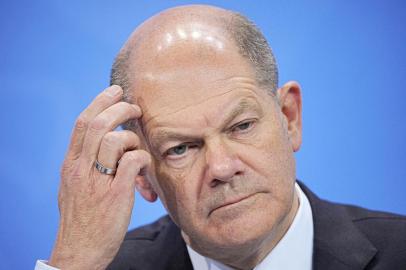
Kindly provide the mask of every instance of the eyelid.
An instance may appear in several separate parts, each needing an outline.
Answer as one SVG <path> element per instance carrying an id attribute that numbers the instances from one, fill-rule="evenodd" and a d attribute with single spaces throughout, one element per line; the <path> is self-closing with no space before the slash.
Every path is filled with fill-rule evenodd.
<path id="1" fill-rule="evenodd" d="M 162 155 L 163 157 L 167 157 L 170 156 L 174 158 L 172 159 L 180 158 L 186 155 L 189 150 L 190 152 L 190 149 L 196 147 L 200 147 L 201 145 L 201 143 L 195 142 L 182 142 L 184 143 L 180 143 L 168 148 L 168 149 L 164 151 Z M 185 153 L 181 155 L 171 155 L 167 153 L 174 148 L 185 145 L 188 147 Z"/>
<path id="2" fill-rule="evenodd" d="M 169 148 L 165 151 L 165 155 L 170 155 L 169 153 L 170 151 L 175 149 L 176 148 L 182 146 L 186 146 L 186 147 L 190 146 L 184 143 L 182 143 L 177 145 L 176 145 Z"/>
<path id="3" fill-rule="evenodd" d="M 230 131 L 234 131 L 234 128 L 235 130 L 238 126 L 248 123 L 256 124 L 254 123 L 259 119 L 253 118 L 248 118 L 250 119 L 245 119 L 233 125 L 229 128 Z M 250 127 L 245 130 L 250 130 L 251 126 Z M 244 131 L 243 129 L 242 131 Z"/>

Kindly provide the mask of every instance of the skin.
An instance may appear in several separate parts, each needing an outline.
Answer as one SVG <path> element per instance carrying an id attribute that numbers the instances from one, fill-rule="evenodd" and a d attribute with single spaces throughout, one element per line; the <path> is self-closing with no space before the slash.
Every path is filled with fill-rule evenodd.
<path id="1" fill-rule="evenodd" d="M 115 85 L 107 89 L 116 90 L 116 94 L 103 93 L 79 116 L 62 170 L 60 197 L 61 222 L 55 246 L 49 264 L 64 269 L 104 269 L 114 257 L 127 230 L 133 203 L 135 186 L 146 200 L 153 201 L 159 196 L 174 222 L 181 228 L 183 238 L 196 251 L 238 269 L 252 269 L 270 252 L 288 229 L 298 208 L 298 201 L 294 186 L 295 180 L 295 162 L 293 153 L 301 147 L 301 107 L 300 86 L 295 82 L 289 82 L 277 90 L 276 96 L 271 95 L 256 83 L 254 70 L 247 60 L 240 56 L 235 45 L 224 29 L 224 23 L 217 18 L 230 18 L 230 12 L 207 6 L 187 6 L 166 11 L 148 20 L 133 33 L 123 50 L 132 49 L 130 59 L 131 101 L 132 105 L 120 101 L 122 89 Z M 141 126 L 135 133 L 128 131 L 114 131 L 115 126 L 130 119 L 136 119 Z M 120 159 L 115 177 L 101 174 L 92 166 L 96 158 L 106 167 L 114 168 Z"/>

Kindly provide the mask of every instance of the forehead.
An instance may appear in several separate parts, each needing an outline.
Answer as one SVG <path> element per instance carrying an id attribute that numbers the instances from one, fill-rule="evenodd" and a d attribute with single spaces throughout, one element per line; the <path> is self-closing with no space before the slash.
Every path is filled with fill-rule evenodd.
<path id="1" fill-rule="evenodd" d="M 131 89 L 130 93 L 131 101 L 140 105 L 143 112 L 141 121 L 145 124 L 158 117 L 165 116 L 193 107 L 211 100 L 224 100 L 215 97 L 221 97 L 233 91 L 259 91 L 256 82 L 254 70 L 246 59 L 241 56 L 237 47 L 231 39 L 217 28 L 198 24 L 190 24 L 186 25 L 174 25 L 167 29 L 155 31 L 153 35 L 145 35 L 131 55 L 129 68 Z"/>
<path id="2" fill-rule="evenodd" d="M 166 65 L 162 62 L 147 69 L 137 72 L 134 82 L 133 101 L 139 104 L 143 112 L 143 122 L 148 122 L 153 119 L 162 115 L 167 115 L 212 100 L 224 100 L 215 97 L 230 96 L 231 99 L 232 95 L 225 95 L 234 91 L 242 91 L 259 92 L 256 82 L 254 73 L 250 66 L 239 55 L 235 55 L 228 53 L 227 57 L 210 57 L 190 59 L 183 61 L 179 59 L 175 59 Z"/>
<path id="3" fill-rule="evenodd" d="M 211 107 L 216 107 L 221 106 L 227 103 L 241 95 L 251 95 L 258 92 L 255 82 L 252 78 L 239 74 L 235 76 L 219 76 L 219 72 L 199 70 L 194 69 L 187 72 L 189 75 L 170 74 L 165 78 L 161 78 L 150 86 L 143 89 L 149 88 L 151 91 L 139 96 L 138 100 L 143 111 L 143 122 L 146 123 L 163 116 L 168 116 L 176 113 L 191 112 L 195 109 L 201 111 L 210 111 Z"/>

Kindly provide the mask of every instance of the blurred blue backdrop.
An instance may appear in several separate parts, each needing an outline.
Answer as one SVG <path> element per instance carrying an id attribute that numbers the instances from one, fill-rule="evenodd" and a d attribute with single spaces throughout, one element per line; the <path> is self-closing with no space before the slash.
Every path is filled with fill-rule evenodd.
<path id="1" fill-rule="evenodd" d="M 279 1 L 200 1 L 240 11 L 257 23 L 269 40 L 279 63 L 281 84 L 291 79 L 299 81 L 303 88 L 304 110 L 304 134 L 303 147 L 297 155 L 298 176 L 320 196 L 335 201 L 357 204 L 366 207 L 406 214 L 406 123 L 405 119 L 406 93 L 406 1 L 395 1 L 294 1 Z M 58 223 L 57 195 L 59 179 L 59 170 L 75 118 L 100 91 L 108 85 L 110 66 L 115 55 L 134 28 L 144 20 L 160 10 L 179 4 L 194 3 L 190 1 L 63 1 L 59 0 L 17 1 L 1 1 L 0 32 L 0 91 L 4 99 L 0 108 L 2 128 L 0 141 L 1 155 L 0 251 L 1 269 L 32 269 L 37 258 L 48 258 L 52 247 Z M 164 213 L 161 203 L 149 204 L 138 197 L 130 226 L 134 227 L 151 221 Z"/>

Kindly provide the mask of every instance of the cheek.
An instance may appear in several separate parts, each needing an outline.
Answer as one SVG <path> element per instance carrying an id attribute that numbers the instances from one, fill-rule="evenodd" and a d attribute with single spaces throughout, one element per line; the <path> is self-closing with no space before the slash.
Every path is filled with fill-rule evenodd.
<path id="1" fill-rule="evenodd" d="M 287 136 L 283 129 L 282 123 L 276 119 L 272 119 L 271 121 L 267 121 L 261 126 L 253 144 L 249 146 L 250 150 L 240 154 L 240 158 L 251 168 L 253 172 L 263 176 L 263 183 L 275 199 L 283 201 L 288 201 L 295 181 L 295 163 L 293 154 L 288 137 Z"/>
<path id="2" fill-rule="evenodd" d="M 191 216 L 192 211 L 193 203 L 189 197 L 192 193 L 189 186 L 188 189 L 188 176 L 186 172 L 182 171 L 176 171 L 170 170 L 163 165 L 155 161 L 155 165 L 156 178 L 161 191 L 160 198 L 175 223 L 179 226 L 182 222 L 183 217 Z"/>

